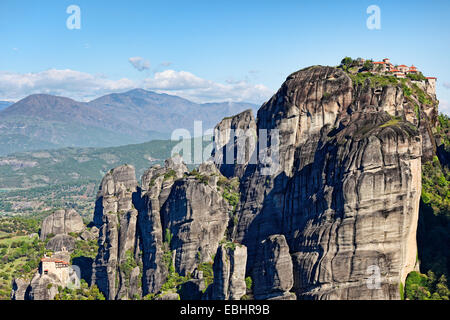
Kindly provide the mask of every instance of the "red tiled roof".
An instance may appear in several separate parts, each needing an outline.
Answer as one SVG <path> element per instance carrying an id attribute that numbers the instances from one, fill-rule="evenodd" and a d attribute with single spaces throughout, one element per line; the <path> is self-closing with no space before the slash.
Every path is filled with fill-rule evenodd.
<path id="1" fill-rule="evenodd" d="M 41 262 L 52 262 L 66 264 L 68 265 L 70 263 L 60 260 L 59 260 L 48 258 L 43 258 L 42 257 Z"/>
<path id="2" fill-rule="evenodd" d="M 426 77 L 426 79 L 438 79 L 435 77 Z"/>
<path id="3" fill-rule="evenodd" d="M 385 62 L 373 62 L 373 64 L 385 64 Z"/>
<path id="4" fill-rule="evenodd" d="M 408 67 L 405 65 L 400 65 L 397 67 Z"/>

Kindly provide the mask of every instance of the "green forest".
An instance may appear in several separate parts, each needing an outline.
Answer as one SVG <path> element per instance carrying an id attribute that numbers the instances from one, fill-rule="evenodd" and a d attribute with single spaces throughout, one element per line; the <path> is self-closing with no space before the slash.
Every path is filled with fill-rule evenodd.
<path id="1" fill-rule="evenodd" d="M 450 272 L 450 172 L 448 160 L 450 141 L 450 118 L 442 113 L 439 117 L 439 125 L 437 129 L 444 147 L 440 157 L 435 156 L 432 162 L 425 163 L 422 167 L 422 196 L 420 206 L 417 240 L 418 240 L 418 258 L 420 262 L 420 272 L 411 272 L 407 278 L 402 298 L 413 300 L 426 300 L 430 299 L 437 300 L 448 300 L 450 296 L 449 285 L 448 281 Z"/>

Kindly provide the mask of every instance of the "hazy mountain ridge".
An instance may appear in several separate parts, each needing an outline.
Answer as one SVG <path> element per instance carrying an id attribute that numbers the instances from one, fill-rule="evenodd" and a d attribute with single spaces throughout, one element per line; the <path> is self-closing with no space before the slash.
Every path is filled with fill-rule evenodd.
<path id="1" fill-rule="evenodd" d="M 111 114 L 125 122 L 139 126 L 142 130 L 154 130 L 160 132 L 170 132 L 177 128 L 185 128 L 192 131 L 195 120 L 203 121 L 203 130 L 212 128 L 224 117 L 248 109 L 257 110 L 258 106 L 248 103 L 223 102 L 215 103 L 198 104 L 183 98 L 166 94 L 160 94 L 140 89 L 136 89 L 120 94 L 115 93 L 101 97 L 90 102 L 89 105 L 103 112 Z"/>
<path id="2" fill-rule="evenodd" d="M 0 111 L 0 155 L 50 148 L 75 147 L 106 147 L 140 143 L 156 139 L 168 139 L 172 131 L 178 128 L 188 129 L 193 136 L 194 120 L 202 121 L 203 130 L 211 128 L 224 117 L 248 109 L 255 110 L 257 106 L 252 104 L 227 102 L 219 103 L 198 104 L 182 98 L 165 94 L 160 94 L 140 89 L 136 89 L 123 93 L 115 93 L 106 95 L 89 102 L 80 102 L 68 98 L 42 94 L 31 95 Z"/>

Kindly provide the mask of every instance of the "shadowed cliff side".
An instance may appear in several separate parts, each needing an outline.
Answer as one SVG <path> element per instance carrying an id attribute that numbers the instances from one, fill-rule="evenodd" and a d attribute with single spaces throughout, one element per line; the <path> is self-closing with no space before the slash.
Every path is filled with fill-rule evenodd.
<path id="1" fill-rule="evenodd" d="M 248 273 L 253 269 L 254 262 L 259 260 L 257 249 L 259 242 L 274 234 L 285 234 L 293 260 L 295 284 L 294 290 L 299 298 L 314 299 L 399 299 L 399 282 L 404 282 L 407 274 L 415 268 L 417 248 L 415 241 L 421 185 L 422 136 L 414 124 L 407 121 L 408 101 L 402 110 L 404 93 L 391 86 L 378 87 L 368 82 L 364 85 L 354 85 L 351 78 L 343 71 L 335 68 L 314 66 L 290 75 L 275 96 L 262 106 L 258 113 L 257 129 L 280 130 L 280 169 L 274 176 L 261 175 L 261 165 L 249 165 L 241 182 L 241 202 L 238 212 L 239 221 L 235 238 L 248 247 Z M 376 290 L 368 289 L 366 281 L 371 275 L 372 265 L 380 270 L 381 286 Z"/>

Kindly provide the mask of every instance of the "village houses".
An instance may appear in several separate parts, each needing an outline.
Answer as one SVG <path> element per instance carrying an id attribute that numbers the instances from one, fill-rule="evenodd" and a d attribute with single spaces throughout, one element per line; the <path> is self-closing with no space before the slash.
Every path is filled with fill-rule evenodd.
<path id="1" fill-rule="evenodd" d="M 387 57 L 381 61 L 372 62 L 374 65 L 374 71 L 392 75 L 398 78 L 405 78 L 407 74 L 418 74 L 419 70 L 413 65 L 409 67 L 405 64 L 394 66 Z M 437 78 L 435 77 L 424 77 L 430 85 L 435 86 Z"/>

